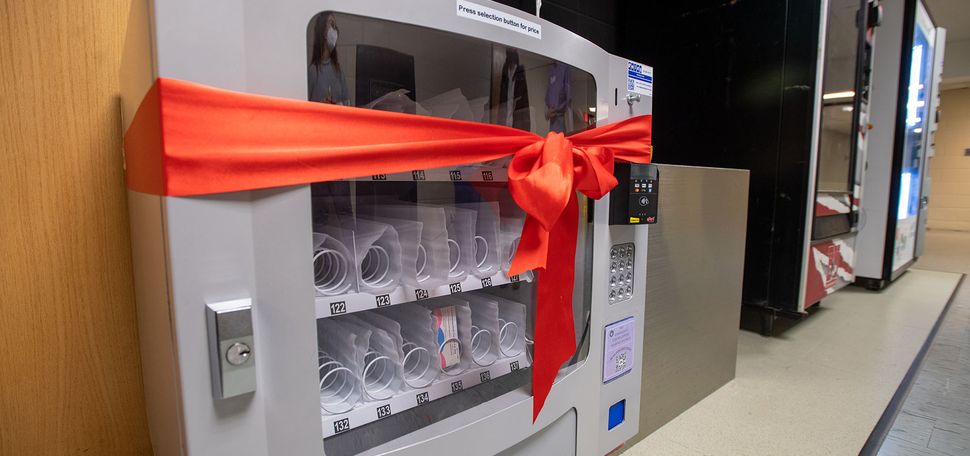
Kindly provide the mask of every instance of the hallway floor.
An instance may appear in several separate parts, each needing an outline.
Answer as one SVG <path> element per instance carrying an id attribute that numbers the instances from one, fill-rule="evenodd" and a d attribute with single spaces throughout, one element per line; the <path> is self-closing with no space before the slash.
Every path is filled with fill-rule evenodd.
<path id="1" fill-rule="evenodd" d="M 953 456 L 970 454 L 970 284 L 965 280 L 956 294 L 895 421 L 879 452 L 879 456 Z M 921 268 L 970 274 L 970 234 L 961 232 L 931 231 L 927 237 L 927 252 L 918 264 Z"/>
<path id="2" fill-rule="evenodd" d="M 891 400 L 965 271 L 970 272 L 970 233 L 929 232 L 926 253 L 916 266 L 879 294 L 850 286 L 822 302 L 820 310 L 775 337 L 767 338 L 744 330 L 739 334 L 737 378 L 626 451 L 625 455 L 857 455 Z M 970 339 L 967 335 L 970 324 L 970 290 L 957 296 L 967 309 L 967 315 L 960 316 L 955 300 L 900 413 L 880 454 L 892 455 L 901 454 L 970 454 Z M 940 452 L 902 452 L 938 447 Z"/>

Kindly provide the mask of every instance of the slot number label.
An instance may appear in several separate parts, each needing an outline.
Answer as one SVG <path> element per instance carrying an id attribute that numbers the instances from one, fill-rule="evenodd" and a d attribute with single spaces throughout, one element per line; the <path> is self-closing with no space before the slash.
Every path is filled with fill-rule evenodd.
<path id="1" fill-rule="evenodd" d="M 416 395 L 416 401 L 418 405 L 424 404 L 425 403 L 430 402 L 429 393 L 427 392 L 423 392 Z"/>
<path id="2" fill-rule="evenodd" d="M 459 282 L 455 282 L 457 283 L 453 283 L 449 284 L 449 289 L 451 294 L 460 293 L 462 292 L 461 283 Z"/>
<path id="3" fill-rule="evenodd" d="M 414 170 L 416 171 L 412 171 L 412 179 L 415 181 L 425 181 L 426 179 L 425 171 L 423 170 Z"/>
<path id="4" fill-rule="evenodd" d="M 386 181 L 387 179 L 387 175 L 385 174 L 374 174 L 376 175 L 372 175 L 372 180 L 375 181 Z"/>
<path id="5" fill-rule="evenodd" d="M 334 429 L 335 434 L 337 434 L 350 430 L 349 418 L 344 418 L 337 420 L 333 423 Z"/>
<path id="6" fill-rule="evenodd" d="M 455 393 L 463 390 L 462 380 L 458 380 L 451 383 L 451 389 L 452 393 Z"/>
<path id="7" fill-rule="evenodd" d="M 518 361 L 514 361 L 510 363 L 510 370 L 514 372 L 520 369 L 519 363 Z"/>
<path id="8" fill-rule="evenodd" d="M 392 414 L 390 404 L 385 404 L 377 407 L 376 411 L 377 415 L 377 419 L 382 419 L 387 417 Z"/>
<path id="9" fill-rule="evenodd" d="M 346 313 L 346 305 L 345 301 L 338 301 L 336 302 L 331 302 L 330 307 L 331 315 L 335 315 L 342 314 Z"/>
<path id="10" fill-rule="evenodd" d="M 481 173 L 483 181 L 493 181 L 494 179 L 492 171 L 481 171 Z"/>
<path id="11" fill-rule="evenodd" d="M 462 175 L 460 170 L 452 170 L 450 171 L 449 172 L 450 180 L 453 181 L 462 181 Z"/>
<path id="12" fill-rule="evenodd" d="M 517 274 L 508 277 L 510 281 L 510 282 L 515 283 L 520 281 L 520 276 Z"/>
<path id="13" fill-rule="evenodd" d="M 427 299 L 429 296 L 428 290 L 422 289 L 416 289 L 414 293 L 415 293 L 415 299 L 418 300 Z"/>
<path id="14" fill-rule="evenodd" d="M 490 381 L 491 379 L 490 371 L 485 371 L 480 373 L 480 379 L 481 383 L 486 383 Z"/>
<path id="15" fill-rule="evenodd" d="M 481 281 L 482 288 L 485 288 L 493 286 L 491 278 L 482 278 Z"/>
<path id="16" fill-rule="evenodd" d="M 390 299 L 388 294 L 382 294 L 384 295 L 379 295 L 375 297 L 377 307 L 385 307 L 390 305 Z"/>

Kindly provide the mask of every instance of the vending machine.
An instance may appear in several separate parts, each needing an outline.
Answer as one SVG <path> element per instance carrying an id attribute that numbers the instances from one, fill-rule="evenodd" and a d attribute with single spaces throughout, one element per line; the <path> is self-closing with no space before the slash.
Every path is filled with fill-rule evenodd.
<path id="1" fill-rule="evenodd" d="M 886 0 L 885 5 L 886 43 L 879 46 L 876 54 L 873 92 L 874 96 L 871 138 L 871 151 L 865 185 L 871 189 L 864 198 L 858 253 L 858 271 L 856 283 L 871 289 L 881 289 L 904 273 L 921 255 L 928 213 L 930 185 L 928 162 L 933 156 L 934 135 L 938 124 L 939 86 L 942 75 L 945 29 L 937 27 L 923 2 L 916 0 Z"/>
<path id="2" fill-rule="evenodd" d="M 758 0 L 726 3 L 692 2 L 642 3 L 626 13 L 624 48 L 632 58 L 649 59 L 666 75 L 657 86 L 664 89 L 654 100 L 657 111 L 671 114 L 656 120 L 656 163 L 749 169 L 751 173 L 743 292 L 745 308 L 761 314 L 765 332 L 769 334 L 776 315 L 799 318 L 828 295 L 853 282 L 856 241 L 867 146 L 870 74 L 880 10 L 877 0 L 778 1 Z"/>
<path id="3" fill-rule="evenodd" d="M 343 144 L 362 140 L 356 121 L 368 117 L 379 137 L 384 127 L 406 137 L 390 120 L 431 119 L 413 139 L 428 147 L 428 165 L 492 144 L 470 140 L 446 154 L 435 148 L 434 128 L 472 130 L 493 123 L 553 140 L 652 113 L 652 68 L 611 55 L 557 25 L 489 1 L 374 1 L 330 0 L 275 2 L 158 0 L 133 2 L 122 70 L 122 94 L 136 297 L 148 419 L 154 450 L 157 455 L 493 455 L 606 455 L 638 432 L 648 224 L 657 220 L 657 168 L 635 163 L 590 162 L 599 179 L 616 179 L 617 186 L 599 199 L 573 194 L 576 212 L 564 222 L 575 228 L 575 245 L 549 244 L 550 255 L 576 248 L 570 280 L 548 285 L 573 292 L 566 308 L 574 327 L 548 328 L 537 292 L 548 270 L 513 271 L 516 255 L 530 241 L 522 234 L 532 222 L 509 189 L 509 181 L 520 172 L 507 157 L 444 167 L 424 166 L 393 173 L 395 157 L 373 162 L 373 169 L 352 177 L 280 186 L 261 183 L 248 190 L 181 193 L 171 173 L 202 173 L 209 177 L 193 184 L 204 188 L 229 188 L 240 174 L 258 180 L 282 166 L 271 156 L 253 152 L 264 145 L 251 140 L 219 144 L 260 163 L 242 167 L 228 155 L 215 164 L 209 132 L 252 138 L 265 133 L 287 138 L 297 127 L 285 122 L 273 123 L 272 132 L 253 131 L 252 121 L 266 114 L 252 105 L 272 105 L 279 116 L 328 104 L 323 121 L 346 123 L 346 133 L 331 138 L 341 151 L 361 152 Z M 569 335 L 570 360 L 562 364 L 544 403 L 534 403 L 533 363 L 538 361 L 537 327 Z M 160 148 L 194 147 L 190 154 L 207 165 L 185 162 L 182 150 L 145 159 L 133 156 L 136 142 L 146 138 Z M 304 163 L 307 174 L 339 172 L 341 161 Z M 213 126 L 167 122 L 174 111 L 212 121 Z M 142 113 L 149 112 L 168 137 L 140 127 Z M 602 149 L 573 151 L 590 159 Z M 154 99 L 167 87 L 180 93 Z M 238 118 L 236 130 L 219 116 Z"/>

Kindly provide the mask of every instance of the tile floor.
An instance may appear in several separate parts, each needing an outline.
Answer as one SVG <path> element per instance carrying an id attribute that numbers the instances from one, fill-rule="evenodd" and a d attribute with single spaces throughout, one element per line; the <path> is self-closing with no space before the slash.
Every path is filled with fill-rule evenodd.
<path id="1" fill-rule="evenodd" d="M 857 455 L 896 390 L 958 282 L 960 274 L 913 269 L 880 294 L 850 287 L 825 300 L 819 310 L 773 339 L 746 331 L 740 332 L 737 378 L 626 451 L 624 455 Z M 965 421 L 934 419 L 925 410 L 921 416 L 911 413 L 899 416 L 914 423 L 904 431 L 892 431 L 891 437 L 909 446 L 933 442 L 934 432 L 938 447 L 958 448 L 963 435 L 959 423 L 970 426 L 970 410 Z M 928 237 L 927 254 L 917 265 L 961 271 L 959 256 L 970 263 L 970 255 L 956 245 L 964 239 L 956 235 L 953 246 L 939 246 L 937 232 Z M 923 386 L 945 388 L 965 403 L 970 395 L 970 376 L 965 383 Z M 937 403 L 932 410 L 941 414 L 954 408 L 948 403 Z M 958 359 L 970 358 L 970 350 L 958 353 L 951 349 L 946 355 Z M 970 252 L 970 233 L 966 237 L 966 252 Z M 962 330 L 966 332 L 967 322 L 962 322 Z"/>
<path id="2" fill-rule="evenodd" d="M 882 456 L 953 456 L 970 454 L 970 282 L 965 281 L 956 294 L 937 334 L 927 353 L 916 379 L 878 454 Z M 927 240 L 927 252 L 918 264 L 920 268 L 970 273 L 970 233 L 939 231 L 930 231 Z"/>

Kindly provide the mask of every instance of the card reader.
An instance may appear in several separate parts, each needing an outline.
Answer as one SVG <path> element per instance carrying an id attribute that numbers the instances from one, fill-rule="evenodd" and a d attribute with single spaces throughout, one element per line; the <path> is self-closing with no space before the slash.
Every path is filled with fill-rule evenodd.
<path id="1" fill-rule="evenodd" d="M 657 223 L 658 217 L 659 189 L 659 168 L 653 164 L 638 164 L 617 162 L 614 167 L 614 174 L 618 182 L 617 186 L 610 192 L 610 225 L 626 225 L 653 224 Z"/>

